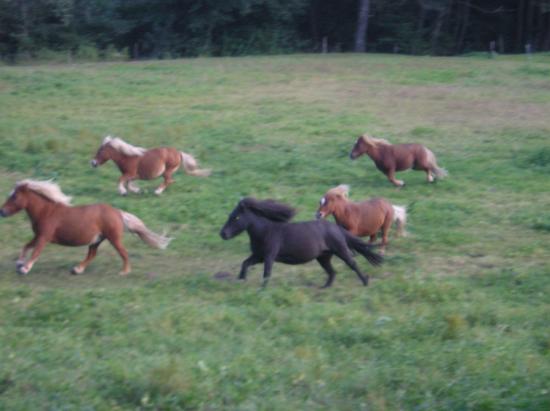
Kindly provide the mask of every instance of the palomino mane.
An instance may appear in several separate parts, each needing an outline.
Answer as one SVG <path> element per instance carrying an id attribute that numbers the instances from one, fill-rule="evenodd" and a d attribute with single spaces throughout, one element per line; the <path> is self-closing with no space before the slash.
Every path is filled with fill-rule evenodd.
<path id="1" fill-rule="evenodd" d="M 270 199 L 266 200 L 259 200 L 249 197 L 241 200 L 240 204 L 250 210 L 255 214 L 277 222 L 288 222 L 295 216 L 295 210 L 291 207 L 285 204 L 280 203 Z"/>
<path id="2" fill-rule="evenodd" d="M 109 145 L 116 150 L 121 153 L 125 155 L 132 156 L 141 156 L 148 150 L 141 147 L 131 145 L 120 138 L 110 136 L 106 136 L 103 141 L 102 146 Z"/>
<path id="3" fill-rule="evenodd" d="M 327 191 L 326 195 L 332 194 L 341 196 L 347 199 L 349 195 L 350 186 L 345 184 L 342 184 L 338 186 L 331 189 Z"/>
<path id="4" fill-rule="evenodd" d="M 377 138 L 365 134 L 360 138 L 362 138 L 364 142 L 368 144 L 373 146 L 386 145 L 392 145 L 389 141 L 385 139 Z"/>
<path id="5" fill-rule="evenodd" d="M 22 186 L 26 186 L 30 190 L 35 192 L 45 197 L 53 202 L 62 204 L 67 205 L 71 205 L 71 197 L 64 194 L 60 189 L 59 185 L 50 180 L 45 181 L 41 181 L 26 179 L 16 183 L 15 189 Z"/>

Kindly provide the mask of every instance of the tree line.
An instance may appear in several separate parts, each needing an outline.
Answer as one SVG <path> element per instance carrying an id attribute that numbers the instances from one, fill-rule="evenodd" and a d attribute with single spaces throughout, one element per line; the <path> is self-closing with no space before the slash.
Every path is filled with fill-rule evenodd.
<path id="1" fill-rule="evenodd" d="M 65 53 L 69 57 L 107 58 L 116 54 L 125 58 L 172 58 L 186 56 L 225 56 L 295 52 L 391 52 L 413 54 L 452 55 L 491 49 L 502 54 L 524 52 L 527 46 L 532 51 L 550 51 L 550 0 L 52 0 L 0 0 L 0 58 L 6 61 L 40 58 L 51 53 Z"/>

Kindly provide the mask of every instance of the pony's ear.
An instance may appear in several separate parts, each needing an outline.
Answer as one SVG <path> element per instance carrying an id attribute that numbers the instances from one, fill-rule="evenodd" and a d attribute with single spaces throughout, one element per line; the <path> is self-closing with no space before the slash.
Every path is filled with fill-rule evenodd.
<path id="1" fill-rule="evenodd" d="M 250 197 L 244 197 L 243 199 L 242 197 L 238 204 L 239 207 L 243 209 L 247 208 L 250 204 L 252 200 L 251 199 Z"/>

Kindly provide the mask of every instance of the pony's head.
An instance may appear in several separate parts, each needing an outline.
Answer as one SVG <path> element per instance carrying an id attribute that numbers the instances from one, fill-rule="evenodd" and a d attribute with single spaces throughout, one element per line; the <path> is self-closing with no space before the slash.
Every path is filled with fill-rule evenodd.
<path id="1" fill-rule="evenodd" d="M 128 156 L 141 156 L 145 153 L 146 149 L 141 147 L 134 146 L 117 137 L 106 136 L 104 139 L 95 156 L 91 161 L 91 165 L 95 167 L 99 166 L 111 159 L 118 153 Z"/>
<path id="2" fill-rule="evenodd" d="M 329 216 L 334 213 L 339 203 L 343 201 L 347 201 L 349 192 L 349 185 L 340 185 L 327 191 L 325 195 L 321 198 L 320 202 L 319 207 L 316 213 L 316 218 L 318 219 L 325 218 Z"/>
<path id="3" fill-rule="evenodd" d="M 359 136 L 350 153 L 350 158 L 353 160 L 364 154 L 368 154 L 370 150 L 381 145 L 388 145 L 390 144 L 387 140 L 373 137 L 366 134 Z"/>
<path id="4" fill-rule="evenodd" d="M 103 164 L 109 160 L 112 159 L 115 149 L 111 144 L 114 139 L 110 136 L 106 136 L 103 141 L 101 145 L 97 151 L 95 156 L 90 163 L 92 167 L 97 167 Z"/>
<path id="5" fill-rule="evenodd" d="M 5 202 L 0 209 L 0 217 L 8 217 L 28 207 L 31 200 L 30 192 L 33 192 L 53 202 L 70 205 L 71 198 L 63 193 L 57 184 L 49 181 L 23 180 L 17 183 Z"/>
<path id="6" fill-rule="evenodd" d="M 295 213 L 294 209 L 284 204 L 279 203 L 273 200 L 258 200 L 249 197 L 241 200 L 230 214 L 226 222 L 220 232 L 220 236 L 225 240 L 232 238 L 241 233 L 248 228 L 255 218 L 260 217 L 266 218 L 272 221 L 279 222 L 287 222 L 292 219 Z"/>

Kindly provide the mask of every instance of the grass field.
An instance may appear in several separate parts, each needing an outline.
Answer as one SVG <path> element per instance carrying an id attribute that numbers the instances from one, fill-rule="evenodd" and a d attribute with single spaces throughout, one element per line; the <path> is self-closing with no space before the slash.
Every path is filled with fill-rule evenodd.
<path id="1" fill-rule="evenodd" d="M 76 203 L 107 202 L 138 215 L 154 230 L 168 229 L 175 238 L 167 251 L 152 250 L 131 235 L 125 237 L 134 271 L 127 278 L 117 276 L 122 262 L 107 243 L 84 275 L 70 276 L 69 269 L 85 255 L 85 249 L 48 246 L 28 276 L 15 274 L 15 260 L 22 244 L 32 237 L 30 225 L 23 213 L 0 221 L 0 410 L 549 410 L 550 398 L 550 54 L 527 61 L 520 57 L 478 58 L 439 58 L 374 55 L 295 56 L 230 58 L 58 66 L 0 67 L 0 195 L 7 195 L 16 181 L 23 178 L 55 178 Z M 361 287 L 354 273 L 338 261 L 334 288 L 321 290 L 326 277 L 316 263 L 297 267 L 276 264 L 268 288 L 259 292 L 261 268 L 252 268 L 247 282 L 234 281 L 242 260 L 249 254 L 246 234 L 226 243 L 217 235 L 231 209 L 243 195 L 278 199 L 298 207 L 297 220 L 312 219 L 322 193 L 340 183 L 350 184 L 352 200 L 382 195 L 397 204 L 411 205 L 407 238 L 392 238 L 384 266 L 374 269 L 358 259 L 373 280 L 368 288 Z M 112 162 L 94 170 L 88 164 L 106 134 L 114 134 L 140 146 L 171 145 L 191 153 L 214 174 L 205 179 L 176 174 L 176 183 L 159 198 L 151 193 L 159 181 L 140 183 L 149 193 L 120 197 L 116 190 L 118 171 Z M 394 142 L 420 142 L 431 148 L 451 176 L 430 186 L 420 171 L 398 174 L 408 184 L 402 189 L 394 188 L 366 157 L 351 163 L 347 155 L 357 136 L 365 131 Z M 222 270 L 233 273 L 231 279 L 214 276 Z"/>

